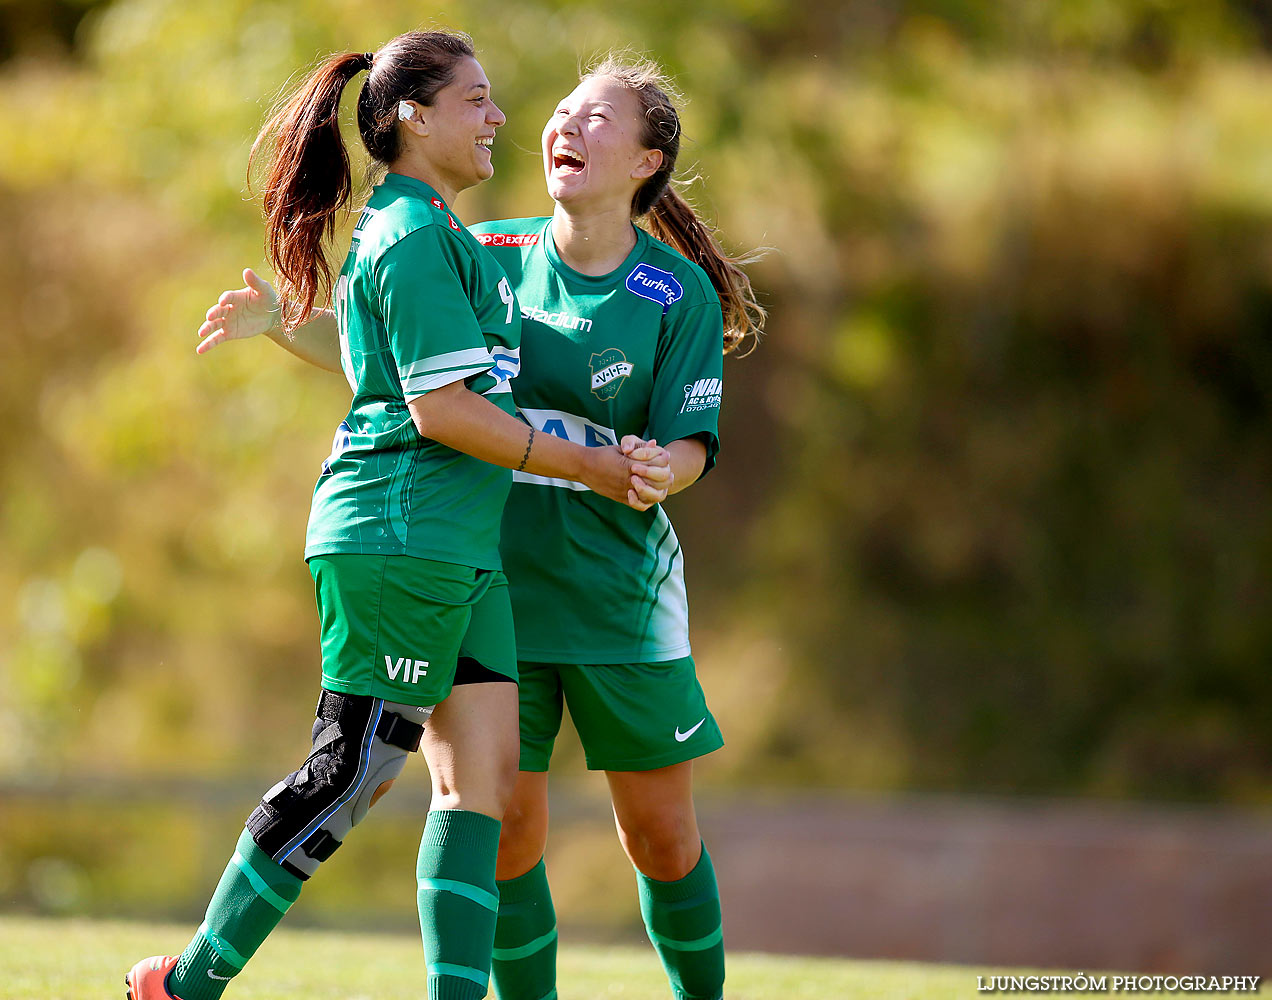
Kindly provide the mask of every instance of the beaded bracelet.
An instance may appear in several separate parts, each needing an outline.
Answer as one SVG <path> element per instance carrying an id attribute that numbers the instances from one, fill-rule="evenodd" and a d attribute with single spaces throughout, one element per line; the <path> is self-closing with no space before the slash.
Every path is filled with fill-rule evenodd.
<path id="1" fill-rule="evenodd" d="M 536 431 L 532 425 L 531 427 L 525 451 L 521 460 L 515 471 L 519 472 L 523 471 L 530 455 Z"/>

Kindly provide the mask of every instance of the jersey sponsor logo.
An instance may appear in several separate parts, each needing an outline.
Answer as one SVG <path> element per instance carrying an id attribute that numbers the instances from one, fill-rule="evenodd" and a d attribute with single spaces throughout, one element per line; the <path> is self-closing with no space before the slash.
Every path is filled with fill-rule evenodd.
<path id="1" fill-rule="evenodd" d="M 518 411 L 522 419 L 534 426 L 537 430 L 586 447 L 606 447 L 614 445 L 618 439 L 617 433 L 612 429 L 595 423 L 583 417 L 562 411 L 541 409 L 522 409 Z"/>
<path id="2" fill-rule="evenodd" d="M 445 204 L 438 198 L 434 197 L 430 199 L 433 206 L 440 210 L 445 210 Z"/>
<path id="3" fill-rule="evenodd" d="M 694 735 L 694 733 L 705 723 L 706 719 L 705 717 L 689 729 L 682 733 L 677 725 L 674 733 L 674 737 L 677 742 L 684 742 Z"/>
<path id="4" fill-rule="evenodd" d="M 535 306 L 521 306 L 521 315 L 523 320 L 531 320 L 566 329 L 587 332 L 591 331 L 593 323 L 592 319 L 570 315 L 563 311 L 550 313 Z"/>
<path id="5" fill-rule="evenodd" d="M 346 419 L 342 420 L 333 437 L 332 447 L 328 457 L 324 461 L 321 468 L 321 475 L 331 475 L 333 464 L 349 446 L 352 435 L 352 430 Z"/>
<path id="6" fill-rule="evenodd" d="M 429 661 L 414 659 L 410 657 L 399 657 L 395 659 L 389 655 L 384 656 L 387 675 L 391 681 L 397 681 L 400 674 L 403 683 L 418 683 L 421 678 L 427 675 L 429 665 Z"/>
<path id="7" fill-rule="evenodd" d="M 518 377 L 520 370 L 520 346 L 516 348 L 496 347 L 492 348 L 490 354 L 494 363 L 490 373 L 493 377 L 503 382 Z"/>
<path id="8" fill-rule="evenodd" d="M 673 303 L 683 297 L 683 288 L 672 273 L 641 263 L 627 276 L 625 284 L 627 289 L 637 295 L 658 303 L 664 307 L 664 311 Z"/>
<path id="9" fill-rule="evenodd" d="M 519 408 L 516 415 L 541 433 L 546 433 L 574 443 L 590 447 L 604 447 L 616 444 L 620 438 L 615 430 L 593 422 L 582 416 L 558 410 L 527 408 Z M 514 482 L 551 486 L 577 491 L 588 491 L 588 487 L 576 481 L 545 477 L 523 472 L 513 472 Z"/>
<path id="10" fill-rule="evenodd" d="M 448 214 L 447 216 L 449 224 L 452 230 L 459 232 L 461 228 L 453 217 Z"/>
<path id="11" fill-rule="evenodd" d="M 486 246 L 508 246 L 512 247 L 531 246 L 537 244 L 540 239 L 540 234 L 536 233 L 532 234 L 483 233 L 476 236 L 479 243 Z"/>
<path id="12" fill-rule="evenodd" d="M 684 386 L 684 401 L 682 405 L 681 414 L 701 411 L 720 407 L 722 396 L 722 381 L 718 378 L 704 378 Z"/>
<path id="13" fill-rule="evenodd" d="M 626 360 L 625 355 L 616 348 L 610 348 L 599 354 L 592 354 L 589 361 L 591 372 L 591 391 L 601 400 L 612 400 L 619 392 L 626 378 L 631 374 L 634 366 Z"/>

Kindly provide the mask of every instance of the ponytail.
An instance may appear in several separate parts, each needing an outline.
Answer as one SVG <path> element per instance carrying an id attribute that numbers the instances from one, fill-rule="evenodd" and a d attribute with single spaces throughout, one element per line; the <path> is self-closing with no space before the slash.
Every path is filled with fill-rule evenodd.
<path id="1" fill-rule="evenodd" d="M 756 300 L 749 277 L 741 267 L 759 258 L 758 252 L 734 258 L 726 254 L 713 233 L 698 217 L 692 207 L 669 185 L 654 203 L 645 219 L 645 228 L 657 239 L 671 246 L 705 271 L 720 299 L 724 330 L 723 353 L 729 354 L 750 336 L 751 342 L 741 356 L 745 356 L 756 346 L 768 313 Z"/>
<path id="2" fill-rule="evenodd" d="M 596 77 L 612 79 L 636 95 L 643 115 L 641 142 L 646 148 L 661 150 L 663 157 L 660 166 L 633 195 L 632 216 L 643 217 L 649 233 L 704 269 L 720 298 L 724 323 L 723 353 L 730 353 L 749 337 L 753 339 L 745 354 L 757 344 L 767 313 L 754 296 L 750 280 L 741 267 L 759 258 L 758 252 L 735 258 L 726 255 L 712 232 L 697 216 L 692 207 L 673 190 L 671 183 L 680 147 L 682 130 L 674 102 L 675 91 L 655 62 L 611 54 L 584 74 L 584 79 Z"/>
<path id="3" fill-rule="evenodd" d="M 273 113 L 254 142 L 249 159 L 249 172 L 263 146 L 269 147 L 270 163 L 263 190 L 267 255 L 278 276 L 278 293 L 283 306 L 282 327 L 288 333 L 307 318 L 320 294 L 324 302 L 331 296 L 332 269 L 323 248 L 335 235 L 338 214 L 351 197 L 352 185 L 349 157 L 339 127 L 340 98 L 345 86 L 357 73 L 372 66 L 367 53 L 348 53 L 331 57 L 317 69 L 285 103 Z"/>
<path id="4" fill-rule="evenodd" d="M 352 181 L 349 159 L 339 125 L 340 98 L 346 85 L 363 69 L 368 73 L 357 99 L 357 121 L 361 139 L 372 159 L 381 166 L 391 165 L 403 152 L 396 107 L 404 98 L 431 107 L 438 92 L 452 81 L 459 60 L 474 55 L 471 39 L 457 31 L 414 31 L 397 36 L 375 53 L 347 53 L 330 57 L 271 115 L 252 146 L 248 170 L 263 148 L 269 151 L 269 167 L 263 190 L 267 255 L 278 277 L 283 329 L 289 332 L 306 320 L 317 301 L 329 301 L 334 276 L 324 248 L 334 237 L 339 214 L 352 196 Z"/>

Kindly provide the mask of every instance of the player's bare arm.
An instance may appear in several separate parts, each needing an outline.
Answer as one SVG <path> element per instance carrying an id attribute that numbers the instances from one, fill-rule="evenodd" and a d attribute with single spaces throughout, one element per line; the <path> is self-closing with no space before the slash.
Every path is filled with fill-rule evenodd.
<path id="1" fill-rule="evenodd" d="M 216 303 L 208 309 L 198 334 L 201 339 L 195 351 L 205 353 L 226 342 L 263 335 L 302 360 L 322 369 L 337 373 L 341 371 L 337 321 L 332 309 L 314 309 L 308 319 L 289 336 L 282 330 L 280 302 L 273 286 L 248 267 L 243 273 L 245 287 L 223 292 Z"/>
<path id="2" fill-rule="evenodd" d="M 652 505 L 640 498 L 633 484 L 634 478 L 666 481 L 669 456 L 659 450 L 644 461 L 637 462 L 623 454 L 621 447 L 589 448 L 560 439 L 552 434 L 535 434 L 525 425 L 458 381 L 411 399 L 407 404 L 419 434 L 489 463 L 554 478 L 565 478 L 584 483 L 596 493 L 642 511 Z"/>

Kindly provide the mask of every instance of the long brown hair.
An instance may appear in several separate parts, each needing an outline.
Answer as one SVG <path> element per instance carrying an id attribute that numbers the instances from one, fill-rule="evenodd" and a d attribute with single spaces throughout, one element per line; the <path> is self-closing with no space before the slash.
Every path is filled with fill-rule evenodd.
<path id="1" fill-rule="evenodd" d="M 475 55 L 470 37 L 457 32 L 431 31 L 400 34 L 375 53 L 346 53 L 328 57 L 272 114 L 253 143 L 248 172 L 263 148 L 269 151 L 269 167 L 262 191 L 266 225 L 266 251 L 277 275 L 284 331 L 291 331 L 307 318 L 316 301 L 329 299 L 333 278 L 324 247 L 333 240 L 340 213 L 352 195 L 350 162 L 339 127 L 339 107 L 344 88 L 359 71 L 369 71 L 357 98 L 357 122 L 362 141 L 374 162 L 384 167 L 396 160 L 402 151 L 397 115 L 398 101 L 411 100 L 430 107 L 439 91 L 451 82 L 459 60 Z"/>
<path id="2" fill-rule="evenodd" d="M 768 313 L 756 300 L 749 277 L 741 267 L 759 258 L 759 252 L 733 257 L 723 250 L 711 229 L 703 223 L 689 203 L 671 186 L 683 132 L 673 98 L 674 90 L 658 65 L 651 61 L 610 54 L 584 73 L 583 78 L 610 78 L 635 94 L 640 104 L 643 120 L 641 143 L 645 148 L 663 151 L 660 168 L 638 189 L 632 201 L 632 217 L 643 217 L 648 232 L 703 268 L 720 298 L 724 322 L 723 352 L 728 354 L 749 337 L 752 341 L 745 354 L 755 347 Z"/>

